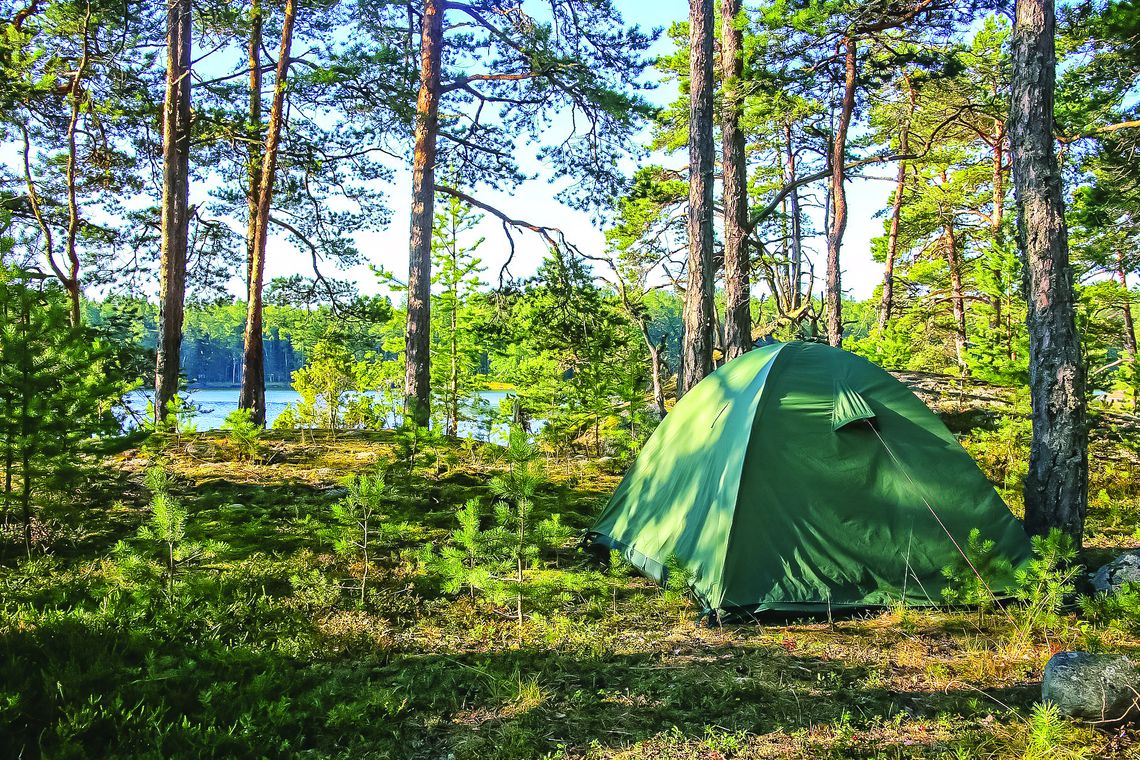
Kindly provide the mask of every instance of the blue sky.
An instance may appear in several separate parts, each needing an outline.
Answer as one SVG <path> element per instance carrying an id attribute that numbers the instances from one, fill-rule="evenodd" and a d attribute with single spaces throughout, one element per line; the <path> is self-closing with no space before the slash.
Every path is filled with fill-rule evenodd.
<path id="1" fill-rule="evenodd" d="M 842 254 L 844 290 L 858 299 L 869 296 L 882 277 L 882 268 L 870 255 L 870 239 L 882 233 L 883 221 L 875 216 L 887 205 L 891 182 L 857 178 L 848 184 L 849 218 Z M 557 188 L 541 177 L 523 184 L 512 193 L 480 191 L 479 197 L 514 217 L 559 228 L 580 248 L 589 253 L 600 254 L 604 245 L 603 232 L 587 214 L 565 207 L 554 198 Z M 403 281 L 407 272 L 411 174 L 401 167 L 385 190 L 393 211 L 391 222 L 383 231 L 359 233 L 355 240 L 368 262 L 382 267 Z M 688 0 L 617 0 L 627 22 L 647 27 L 664 27 L 687 16 Z M 268 277 L 311 272 L 308 254 L 294 248 L 281 236 L 270 241 L 266 269 Z M 488 268 L 483 279 L 497 282 L 497 273 L 509 250 L 499 223 L 486 219 L 478 232 L 487 238 L 479 252 Z M 515 234 L 517 249 L 511 269 L 515 277 L 533 274 L 547 253 L 544 245 L 536 236 L 526 233 Z M 340 272 L 325 272 L 357 283 L 364 292 L 378 291 L 374 275 L 364 266 Z M 823 239 L 808 240 L 818 274 L 822 274 Z M 670 166 L 684 166 L 688 157 L 681 154 L 670 156 L 652 156 L 651 160 Z M 648 95 L 661 103 L 672 98 L 674 90 L 664 87 Z M 884 177 L 894 175 L 891 165 L 878 166 L 874 174 Z M 667 40 L 657 43 L 661 53 L 668 48 Z M 523 158 L 524 169 L 531 170 L 536 168 Z M 816 219 L 814 228 L 822 229 L 822 219 Z M 240 285 L 235 281 L 234 293 L 240 292 Z"/>

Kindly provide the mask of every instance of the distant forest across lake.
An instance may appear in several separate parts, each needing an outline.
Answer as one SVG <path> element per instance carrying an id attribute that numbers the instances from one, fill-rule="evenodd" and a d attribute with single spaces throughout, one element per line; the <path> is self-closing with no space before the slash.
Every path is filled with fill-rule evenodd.
<path id="1" fill-rule="evenodd" d="M 265 379 L 267 386 L 289 387 L 295 371 L 305 366 L 317 342 L 334 335 L 357 359 L 371 355 L 387 360 L 398 359 L 404 347 L 403 319 L 391 319 L 393 312 L 402 312 L 403 304 L 391 305 L 386 297 L 348 294 L 334 307 L 325 301 L 297 299 L 296 278 L 281 278 L 270 284 L 264 315 Z M 242 300 L 215 300 L 187 304 L 181 355 L 182 376 L 189 387 L 236 387 L 241 383 L 246 306 Z M 118 348 L 129 375 L 143 380 L 148 388 L 153 375 L 158 325 L 158 306 L 153 301 L 115 293 L 100 300 L 84 300 L 84 321 L 101 332 Z M 652 339 L 665 339 L 665 364 L 676 372 L 680 339 L 680 299 L 670 293 L 654 293 L 647 301 Z M 523 357 L 507 355 L 505 339 L 491 317 L 480 329 L 480 361 L 475 369 L 488 383 L 512 381 L 510 369 Z M 477 298 L 488 301 L 488 313 L 495 293 L 481 293 Z"/>

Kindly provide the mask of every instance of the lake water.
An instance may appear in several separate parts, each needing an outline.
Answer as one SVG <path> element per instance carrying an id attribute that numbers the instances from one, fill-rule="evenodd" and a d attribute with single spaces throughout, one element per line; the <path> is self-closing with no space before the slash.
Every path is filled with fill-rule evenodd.
<path id="1" fill-rule="evenodd" d="M 191 389 L 185 397 L 199 409 L 192 422 L 201 431 L 219 429 L 227 415 L 237 409 L 239 390 L 235 388 Z M 287 406 L 300 400 L 299 394 L 291 389 L 272 388 L 266 390 L 267 426 L 271 425 Z M 147 405 L 153 394 L 139 390 L 128 395 L 126 401 L 132 413 L 140 419 L 145 418 Z M 459 432 L 460 437 L 487 437 L 486 426 L 478 421 L 460 421 Z M 479 397 L 488 403 L 491 412 L 497 412 L 501 401 L 511 395 L 508 391 L 488 391 L 479 392 Z M 505 439 L 505 426 L 499 424 L 490 436 L 491 440 Z M 542 425 L 532 422 L 532 429 L 535 433 Z"/>

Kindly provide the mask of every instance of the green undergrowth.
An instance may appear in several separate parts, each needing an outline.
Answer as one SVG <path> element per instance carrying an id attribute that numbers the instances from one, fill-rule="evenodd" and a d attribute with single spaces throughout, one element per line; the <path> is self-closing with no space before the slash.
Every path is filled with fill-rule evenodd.
<path id="1" fill-rule="evenodd" d="M 603 463 L 581 460 L 546 467 L 537 453 L 435 441 L 414 454 L 394 433 L 341 435 L 335 441 L 271 432 L 259 439 L 256 457 L 221 434 L 190 435 L 161 452 L 130 451 L 107 464 L 102 503 L 92 503 L 55 541 L 23 559 L 9 545 L 0 577 L 0 755 L 16 757 L 666 757 L 1129 757 L 1132 735 L 1072 725 L 1038 706 L 1040 671 L 1053 650 L 1073 648 L 1131 651 L 1138 645 L 1135 599 L 1086 601 L 1087 615 L 1068 608 L 1029 629 L 1010 609 L 952 612 L 895 609 L 834 621 L 773 619 L 750 625 L 703 627 L 684 598 L 577 550 L 576 538 L 619 481 Z"/>

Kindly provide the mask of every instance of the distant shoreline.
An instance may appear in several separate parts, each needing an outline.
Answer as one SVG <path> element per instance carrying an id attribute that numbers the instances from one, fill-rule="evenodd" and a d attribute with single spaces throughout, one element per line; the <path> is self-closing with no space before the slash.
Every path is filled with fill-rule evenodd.
<path id="1" fill-rule="evenodd" d="M 192 392 L 196 390 L 240 390 L 240 384 L 220 383 L 196 383 L 187 386 L 187 391 Z M 500 392 L 508 392 L 516 390 L 513 384 L 493 381 L 485 384 L 481 391 Z M 267 383 L 265 386 L 266 390 L 292 390 L 291 384 L 285 383 Z"/>

